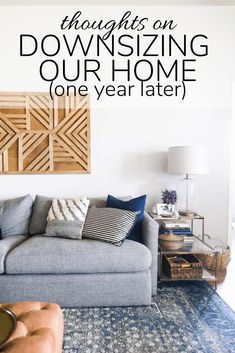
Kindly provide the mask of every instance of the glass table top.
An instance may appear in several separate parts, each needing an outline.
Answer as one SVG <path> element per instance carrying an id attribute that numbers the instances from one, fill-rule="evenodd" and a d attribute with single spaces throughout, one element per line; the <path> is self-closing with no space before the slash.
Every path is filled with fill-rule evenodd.
<path id="1" fill-rule="evenodd" d="M 216 252 L 216 250 L 211 247 L 196 236 L 194 236 L 194 239 L 192 244 L 188 244 L 184 242 L 181 247 L 172 249 L 168 248 L 162 246 L 162 244 L 159 244 L 159 249 L 162 253 L 166 254 L 177 253 L 193 253 L 197 254 L 210 253 Z"/>

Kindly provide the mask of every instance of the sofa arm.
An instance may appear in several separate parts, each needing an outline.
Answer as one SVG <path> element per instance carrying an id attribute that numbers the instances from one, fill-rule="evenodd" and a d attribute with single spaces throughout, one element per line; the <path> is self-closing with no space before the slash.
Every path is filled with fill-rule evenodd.
<path id="1" fill-rule="evenodd" d="M 21 235 L 18 235 L 14 236 L 10 236 L 6 237 L 1 240 L 0 241 L 0 274 L 4 273 L 5 269 L 4 267 L 5 261 L 5 259 L 8 253 L 18 245 L 28 238 L 29 237 Z"/>
<path id="2" fill-rule="evenodd" d="M 159 226 L 157 222 L 146 212 L 145 211 L 142 227 L 142 243 L 151 251 L 152 257 L 152 263 L 150 268 L 152 284 L 152 295 L 156 294 L 157 286 L 157 278 L 158 272 L 157 274 L 158 260 L 158 240 Z"/>

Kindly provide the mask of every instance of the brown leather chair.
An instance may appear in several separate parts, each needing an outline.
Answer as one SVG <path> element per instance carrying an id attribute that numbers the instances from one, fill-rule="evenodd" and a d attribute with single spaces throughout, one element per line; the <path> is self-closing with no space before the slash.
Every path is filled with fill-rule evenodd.
<path id="1" fill-rule="evenodd" d="M 22 303 L 8 304 L 0 304 L 0 308 L 5 308 L 11 310 L 16 315 L 17 321 L 16 329 L 15 330 L 6 344 L 1 348 L 0 352 L 9 353 L 62 353 L 63 330 L 64 326 L 63 321 L 63 315 L 60 307 L 56 304 L 52 304 L 36 302 L 20 302 Z"/>

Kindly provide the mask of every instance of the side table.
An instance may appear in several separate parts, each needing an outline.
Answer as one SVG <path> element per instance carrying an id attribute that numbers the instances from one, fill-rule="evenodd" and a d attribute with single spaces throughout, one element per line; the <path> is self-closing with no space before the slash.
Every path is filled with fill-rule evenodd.
<path id="1" fill-rule="evenodd" d="M 203 272 L 202 277 L 198 278 L 181 278 L 175 279 L 171 278 L 168 274 L 164 273 L 163 266 L 163 256 L 166 255 L 174 256 L 178 255 L 189 254 L 198 256 L 202 255 L 213 254 L 215 257 L 216 265 L 218 260 L 218 251 L 205 242 L 204 223 L 205 220 L 203 216 L 197 215 L 190 217 L 185 216 L 177 219 L 175 218 L 167 218 L 159 216 L 150 212 L 150 216 L 157 222 L 160 224 L 166 219 L 174 221 L 181 220 L 189 221 L 191 224 L 191 230 L 194 231 L 194 222 L 198 220 L 201 221 L 201 234 L 197 236 L 193 235 L 194 239 L 192 245 L 190 246 L 187 244 L 183 243 L 181 247 L 177 249 L 173 249 L 165 248 L 159 244 L 159 250 L 158 254 L 159 256 L 158 277 L 159 281 L 193 280 L 200 281 L 205 280 L 205 281 L 214 283 L 215 290 L 217 288 L 217 265 L 215 266 L 216 270 L 214 274 L 211 274 L 203 265 Z"/>
<path id="2" fill-rule="evenodd" d="M 164 272 L 163 267 L 163 255 L 169 255 L 171 256 L 187 254 L 198 255 L 204 255 L 213 253 L 216 258 L 216 263 L 218 260 L 218 252 L 212 248 L 195 235 L 192 246 L 184 245 L 180 248 L 176 250 L 168 249 L 164 248 L 159 245 L 159 274 L 158 272 L 159 281 L 168 281 L 185 280 L 183 281 L 189 280 L 200 281 L 204 280 L 205 281 L 214 283 L 215 290 L 217 287 L 217 265 L 216 270 L 213 276 L 203 265 L 203 272 L 202 277 L 198 278 L 186 278 L 188 279 L 182 278 L 174 279 Z"/>

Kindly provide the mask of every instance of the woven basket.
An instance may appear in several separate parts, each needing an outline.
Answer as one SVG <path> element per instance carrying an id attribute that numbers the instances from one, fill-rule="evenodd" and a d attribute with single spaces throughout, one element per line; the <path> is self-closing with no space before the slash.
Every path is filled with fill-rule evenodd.
<path id="1" fill-rule="evenodd" d="M 224 270 L 227 268 L 228 264 L 231 259 L 231 253 L 230 249 L 226 249 L 219 253 L 217 253 L 217 258 L 216 260 L 216 255 L 215 253 L 207 254 L 202 254 L 197 256 L 201 259 L 206 269 L 214 271 L 216 270 L 219 271 Z"/>
<path id="2" fill-rule="evenodd" d="M 181 257 L 185 258 L 189 263 L 190 261 L 191 267 L 189 268 L 183 268 L 181 265 L 177 264 L 171 262 L 168 257 L 171 257 L 171 255 L 165 255 L 164 253 L 163 258 L 163 270 L 165 274 L 173 279 L 192 279 L 201 278 L 203 273 L 203 264 L 195 255 L 189 254 L 185 255 L 181 255 Z"/>

